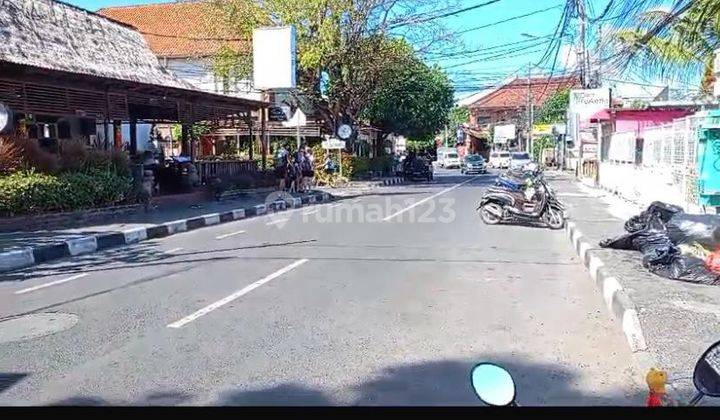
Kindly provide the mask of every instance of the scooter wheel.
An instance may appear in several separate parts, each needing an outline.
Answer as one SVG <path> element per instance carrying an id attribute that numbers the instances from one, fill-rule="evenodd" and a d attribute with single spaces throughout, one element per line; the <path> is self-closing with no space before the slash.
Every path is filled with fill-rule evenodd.
<path id="1" fill-rule="evenodd" d="M 485 224 L 489 225 L 493 225 L 497 224 L 501 222 L 502 218 L 497 216 L 489 210 L 492 208 L 499 212 L 502 212 L 502 210 L 497 204 L 493 203 L 489 203 L 482 206 L 479 210 L 481 219 Z"/>
<path id="2" fill-rule="evenodd" d="M 557 230 L 564 228 L 565 224 L 565 219 L 562 212 L 556 209 L 548 208 L 545 212 L 543 216 L 545 223 L 550 229 Z"/>

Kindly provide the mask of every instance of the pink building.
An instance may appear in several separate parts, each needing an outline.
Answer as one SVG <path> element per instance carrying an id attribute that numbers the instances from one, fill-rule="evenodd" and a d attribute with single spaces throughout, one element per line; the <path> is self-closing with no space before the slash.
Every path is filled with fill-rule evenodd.
<path id="1" fill-rule="evenodd" d="M 602 132 L 608 134 L 635 131 L 637 138 L 642 138 L 645 128 L 657 126 L 670 123 L 677 118 L 681 118 L 696 112 L 698 106 L 685 106 L 661 107 L 653 106 L 647 109 L 606 109 L 598 112 L 590 117 L 590 122 L 600 123 L 602 126 Z"/>

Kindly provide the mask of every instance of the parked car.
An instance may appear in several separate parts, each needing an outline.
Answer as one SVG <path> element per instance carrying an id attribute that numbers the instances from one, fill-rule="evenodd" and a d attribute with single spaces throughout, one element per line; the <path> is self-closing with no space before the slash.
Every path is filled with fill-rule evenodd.
<path id="1" fill-rule="evenodd" d="M 447 153 L 443 153 L 443 160 L 438 159 L 441 167 L 446 168 L 460 168 L 461 164 L 459 156 L 457 152 L 451 152 Z"/>
<path id="2" fill-rule="evenodd" d="M 510 152 L 504 151 L 494 151 L 490 153 L 489 163 L 488 163 L 491 168 L 499 168 L 501 169 L 508 168 L 510 164 Z"/>
<path id="3" fill-rule="evenodd" d="M 418 180 L 424 180 L 431 181 L 433 178 L 433 167 L 431 162 L 421 157 L 417 157 L 411 162 L 407 162 L 404 166 L 404 178 L 411 181 Z"/>
<path id="4" fill-rule="evenodd" d="M 513 152 L 511 154 L 509 167 L 512 169 L 519 169 L 528 164 L 532 162 L 531 158 L 527 152 Z"/>
<path id="5" fill-rule="evenodd" d="M 481 155 L 471 154 L 466 156 L 464 161 L 461 167 L 461 173 L 469 174 L 474 173 L 487 173 L 486 163 L 484 159 Z"/>

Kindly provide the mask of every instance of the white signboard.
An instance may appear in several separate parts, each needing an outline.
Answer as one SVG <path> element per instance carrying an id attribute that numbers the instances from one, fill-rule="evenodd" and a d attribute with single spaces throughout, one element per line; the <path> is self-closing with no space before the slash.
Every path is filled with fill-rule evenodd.
<path id="1" fill-rule="evenodd" d="M 496 143 L 505 143 L 509 140 L 516 138 L 516 128 L 515 124 L 509 124 L 505 125 L 497 125 L 494 127 L 493 142 Z"/>
<path id="2" fill-rule="evenodd" d="M 610 107 L 610 90 L 607 88 L 601 88 L 597 89 L 570 90 L 569 111 L 572 113 L 578 114 L 580 120 L 586 120 L 595 113 L 599 111 Z"/>
<path id="3" fill-rule="evenodd" d="M 327 149 L 344 149 L 345 147 L 345 141 L 344 141 L 337 139 L 329 139 L 327 140 L 322 142 L 322 148 Z"/>
<path id="4" fill-rule="evenodd" d="M 294 27 L 286 26 L 282 27 L 275 27 L 257 28 L 253 30 L 253 84 L 256 89 L 264 90 L 269 89 L 292 89 L 296 87 L 296 36 Z"/>

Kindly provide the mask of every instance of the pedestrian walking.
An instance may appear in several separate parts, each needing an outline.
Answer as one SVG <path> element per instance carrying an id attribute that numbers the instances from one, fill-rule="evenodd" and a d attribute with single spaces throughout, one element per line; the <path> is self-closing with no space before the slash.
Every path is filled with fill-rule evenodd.
<path id="1" fill-rule="evenodd" d="M 292 193 L 297 192 L 298 188 L 299 176 L 298 178 L 299 173 L 298 169 L 297 164 L 291 156 L 288 156 L 288 166 L 287 164 L 288 172 L 289 192 Z"/>
<path id="2" fill-rule="evenodd" d="M 299 147 L 294 156 L 294 163 L 296 167 L 296 174 L 297 178 L 296 187 L 296 191 L 300 192 L 304 191 L 304 174 L 303 170 L 305 166 L 305 162 L 306 158 L 305 156 L 304 147 Z"/>
<path id="3" fill-rule="evenodd" d="M 311 147 L 306 147 L 306 156 L 305 163 L 306 161 L 305 167 L 306 167 L 304 175 L 306 191 L 310 191 L 310 188 L 314 186 L 314 157 L 310 148 Z"/>
<path id="4" fill-rule="evenodd" d="M 287 185 L 288 171 L 288 157 L 287 150 L 284 154 L 279 152 L 276 156 L 275 165 L 275 170 L 276 178 L 278 182 L 278 191 L 285 191 Z"/>

